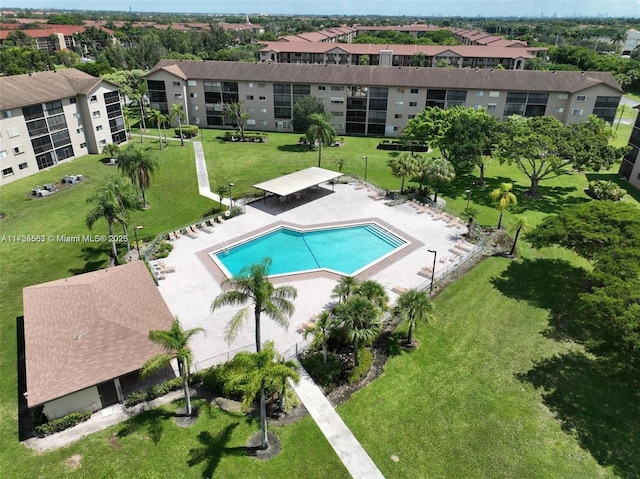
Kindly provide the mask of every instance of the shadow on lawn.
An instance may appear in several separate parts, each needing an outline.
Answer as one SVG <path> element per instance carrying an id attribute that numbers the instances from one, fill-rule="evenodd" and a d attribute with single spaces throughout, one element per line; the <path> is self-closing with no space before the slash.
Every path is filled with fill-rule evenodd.
<path id="1" fill-rule="evenodd" d="M 545 404 L 560 422 L 564 431 L 575 436 L 583 448 L 591 453 L 601 466 L 613 468 L 614 472 L 624 479 L 640 478 L 640 442 L 637 437 L 640 426 L 640 380 L 627 369 L 620 368 L 602 359 L 591 358 L 579 352 L 570 352 L 565 354 L 543 359 L 535 363 L 534 367 L 526 373 L 517 375 L 518 379 L 542 390 L 542 398 Z"/>
<path id="2" fill-rule="evenodd" d="M 160 441 L 164 429 L 163 422 L 175 417 L 175 413 L 160 409 L 151 409 L 135 416 L 128 420 L 116 434 L 119 439 L 144 430 L 155 445 Z"/>
<path id="3" fill-rule="evenodd" d="M 70 268 L 69 272 L 74 275 L 77 275 L 95 271 L 108 265 L 110 254 L 110 243 L 106 243 L 98 246 L 88 246 L 81 249 L 81 254 L 79 255 L 85 262 L 84 266 L 80 268 Z"/>

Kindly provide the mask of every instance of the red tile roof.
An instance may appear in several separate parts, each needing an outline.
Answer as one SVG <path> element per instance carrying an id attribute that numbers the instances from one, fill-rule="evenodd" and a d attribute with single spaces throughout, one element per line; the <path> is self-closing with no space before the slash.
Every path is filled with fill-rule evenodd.
<path id="1" fill-rule="evenodd" d="M 172 316 L 144 263 L 134 262 L 129 264 L 23 288 L 25 349 L 28 401 L 29 408 L 140 369 L 146 360 L 164 351 L 148 339 L 149 330 L 168 330 L 172 323 Z"/>
<path id="2" fill-rule="evenodd" d="M 85 31 L 85 27 L 81 26 L 65 25 L 49 25 L 45 28 L 31 29 L 21 30 L 27 35 L 32 38 L 45 38 L 52 34 L 62 34 L 65 36 L 71 36 L 76 33 L 81 33 Z M 0 40 L 5 40 L 12 31 L 7 30 L 0 30 Z"/>

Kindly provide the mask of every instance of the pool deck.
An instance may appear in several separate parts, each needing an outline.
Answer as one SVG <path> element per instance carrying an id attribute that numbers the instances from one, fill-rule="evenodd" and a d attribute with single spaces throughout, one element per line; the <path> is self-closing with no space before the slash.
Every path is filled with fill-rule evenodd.
<path id="1" fill-rule="evenodd" d="M 364 186 L 353 184 L 323 185 L 310 197 L 280 205 L 278 198 L 271 197 L 246 206 L 246 213 L 216 225 L 211 233 L 200 231 L 196 238 L 183 236 L 173 242 L 174 249 L 164 262 L 169 267 L 175 267 L 175 272 L 169 273 L 159 283 L 159 289 L 171 312 L 178 317 L 185 328 L 202 327 L 207 332 L 192 338 L 190 343 L 194 356 L 195 370 L 226 360 L 236 350 L 254 350 L 255 333 L 252 314 L 233 342 L 228 344 L 225 338 L 225 325 L 238 308 L 221 308 L 212 314 L 210 307 L 212 300 L 221 293 L 221 285 L 224 275 L 207 253 L 229 244 L 271 228 L 278 224 L 290 224 L 302 226 L 331 225 L 374 220 L 409 241 L 410 245 L 358 275 L 358 279 L 371 278 L 385 286 L 392 303 L 398 295 L 392 289 L 418 287 L 429 279 L 418 274 L 421 268 L 432 267 L 433 255 L 428 249 L 437 251 L 439 261 L 436 265 L 436 272 L 452 264 L 451 260 L 469 254 L 461 251 L 457 257 L 449 251 L 459 242 L 466 228 L 453 226 L 426 214 L 420 214 L 408 203 L 388 207 L 387 201 L 370 198 L 375 195 Z M 277 349 L 283 354 L 290 355 L 304 343 L 299 326 L 332 304 L 331 291 L 339 279 L 338 275 L 325 272 L 314 272 L 274 278 L 273 283 L 294 285 L 297 289 L 296 310 L 287 329 L 283 329 L 266 318 L 262 318 L 261 329 L 263 341 L 273 340 Z"/>

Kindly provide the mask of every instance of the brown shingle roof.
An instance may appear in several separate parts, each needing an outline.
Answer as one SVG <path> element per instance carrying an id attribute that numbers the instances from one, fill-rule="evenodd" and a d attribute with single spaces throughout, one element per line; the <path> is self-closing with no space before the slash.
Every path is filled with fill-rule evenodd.
<path id="1" fill-rule="evenodd" d="M 259 63 L 179 60 L 161 60 L 147 75 L 175 64 L 186 78 L 196 80 L 253 81 L 306 83 L 310 84 L 325 83 L 331 85 L 359 85 L 397 87 L 421 87 L 459 89 L 498 90 L 507 91 L 576 92 L 598 84 L 605 84 L 622 93 L 620 88 L 610 72 L 539 71 L 435 68 L 328 65 L 277 63 Z"/>
<path id="2" fill-rule="evenodd" d="M 24 328 L 28 405 L 31 407 L 139 369 L 146 360 L 162 352 L 160 347 L 148 340 L 149 330 L 168 330 L 172 323 L 172 316 L 143 261 L 23 288 L 24 316 Z"/>
<path id="3" fill-rule="evenodd" d="M 66 69 L 58 71 L 35 72 L 30 74 L 0 77 L 0 111 L 69 97 L 75 97 L 79 94 L 87 94 L 97 87 L 104 80 L 95 77 L 76 69 Z"/>

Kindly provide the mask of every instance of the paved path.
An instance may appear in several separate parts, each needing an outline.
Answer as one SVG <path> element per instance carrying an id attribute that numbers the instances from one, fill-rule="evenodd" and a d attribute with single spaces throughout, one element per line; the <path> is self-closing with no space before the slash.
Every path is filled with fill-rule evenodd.
<path id="1" fill-rule="evenodd" d="M 367 453 L 349 429 L 319 388 L 315 384 L 306 371 L 300 367 L 300 380 L 298 384 L 291 383 L 296 393 L 351 475 L 355 479 L 384 479 L 384 477 Z"/>
<path id="2" fill-rule="evenodd" d="M 219 196 L 211 191 L 207 168 L 202 143 L 198 141 L 194 141 L 193 144 L 194 150 L 198 184 L 199 193 L 200 195 L 211 199 L 217 202 L 220 201 Z M 230 199 L 223 198 L 222 203 L 229 206 Z"/>

